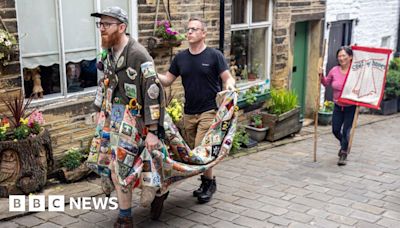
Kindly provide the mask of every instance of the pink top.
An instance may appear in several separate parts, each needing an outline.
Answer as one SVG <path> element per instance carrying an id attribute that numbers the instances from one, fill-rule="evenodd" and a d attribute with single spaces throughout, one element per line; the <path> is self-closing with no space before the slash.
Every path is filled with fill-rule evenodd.
<path id="1" fill-rule="evenodd" d="M 342 91 L 343 85 L 345 81 L 346 77 L 346 74 L 343 74 L 340 70 L 340 66 L 334 66 L 330 71 L 326 77 L 322 77 L 321 79 L 321 83 L 326 87 L 330 85 L 332 87 L 333 91 L 333 100 L 337 105 L 344 106 L 349 106 L 349 105 L 338 102 L 338 99 Z"/>

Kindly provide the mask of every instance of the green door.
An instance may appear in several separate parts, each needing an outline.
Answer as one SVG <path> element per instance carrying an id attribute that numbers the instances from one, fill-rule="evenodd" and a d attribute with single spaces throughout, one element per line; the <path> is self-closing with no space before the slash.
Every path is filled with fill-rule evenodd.
<path id="1" fill-rule="evenodd" d="M 300 22 L 295 24 L 295 31 L 294 54 L 294 59 L 292 71 L 292 88 L 298 96 L 298 103 L 301 108 L 301 116 L 303 116 L 305 109 L 306 80 L 307 78 L 307 57 L 308 49 L 307 40 L 308 22 Z"/>

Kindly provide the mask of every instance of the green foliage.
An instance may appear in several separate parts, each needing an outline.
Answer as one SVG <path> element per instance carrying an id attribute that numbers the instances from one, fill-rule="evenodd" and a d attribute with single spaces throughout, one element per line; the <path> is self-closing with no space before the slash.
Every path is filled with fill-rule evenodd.
<path id="1" fill-rule="evenodd" d="M 398 96 L 400 96 L 400 68 L 397 68 L 397 71 L 396 68 L 396 67 L 392 66 L 388 71 L 386 76 L 385 93 L 384 91 L 385 99 L 390 99 L 395 98 Z M 392 61 L 391 63 L 391 64 L 395 61 Z M 400 65 L 398 65 L 396 66 L 399 67 Z M 395 64 L 393 64 L 393 65 L 397 65 Z"/>
<path id="2" fill-rule="evenodd" d="M 39 123 L 35 121 L 35 122 L 32 123 L 32 126 L 30 130 L 31 130 L 31 133 L 36 134 L 36 135 L 40 133 L 41 127 Z"/>
<path id="3" fill-rule="evenodd" d="M 27 125 L 23 124 L 14 129 L 14 135 L 15 139 L 20 140 L 24 139 L 28 137 L 30 133 L 30 129 Z"/>
<path id="4" fill-rule="evenodd" d="M 75 168 L 79 167 L 85 157 L 80 151 L 78 148 L 71 148 L 65 153 L 61 161 L 62 166 L 68 169 L 69 170 L 75 169 Z"/>
<path id="5" fill-rule="evenodd" d="M 320 109 L 321 112 L 325 112 L 329 113 L 333 112 L 334 106 L 334 102 L 330 101 L 325 101 L 323 104 L 323 105 Z"/>
<path id="6" fill-rule="evenodd" d="M 257 100 L 257 99 L 256 95 L 260 93 L 258 86 L 254 86 L 250 88 L 245 92 L 244 97 L 246 101 L 247 104 L 250 105 L 254 104 Z"/>
<path id="7" fill-rule="evenodd" d="M 390 61 L 389 68 L 391 70 L 393 70 L 400 71 L 400 57 L 398 57 L 394 58 L 394 59 Z"/>
<path id="8" fill-rule="evenodd" d="M 15 37 L 7 31 L 2 29 L 0 29 L 0 62 L 2 62 L 4 66 L 7 63 L 4 61 L 8 61 L 10 58 L 10 54 L 16 49 L 15 47 L 17 43 L 17 41 Z"/>
<path id="9" fill-rule="evenodd" d="M 261 114 L 257 113 L 252 115 L 250 121 L 251 119 L 251 125 L 257 128 L 261 128 L 263 127 L 262 116 Z"/>
<path id="10" fill-rule="evenodd" d="M 271 102 L 268 108 L 268 112 L 274 114 L 279 115 L 283 113 L 287 112 L 295 108 L 296 108 L 298 102 L 297 99 L 297 95 L 292 91 L 285 90 L 281 89 L 283 90 L 271 90 Z"/>
<path id="11" fill-rule="evenodd" d="M 248 134 L 243 127 L 238 127 L 238 128 L 235 133 L 232 144 L 232 148 L 231 149 L 233 153 L 234 153 L 241 149 L 242 148 L 241 145 L 244 144 L 248 144 L 249 140 L 249 136 Z"/>

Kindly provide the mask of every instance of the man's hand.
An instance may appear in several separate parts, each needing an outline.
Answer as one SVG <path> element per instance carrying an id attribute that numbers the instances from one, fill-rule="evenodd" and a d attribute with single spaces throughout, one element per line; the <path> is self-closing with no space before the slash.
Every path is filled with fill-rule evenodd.
<path id="1" fill-rule="evenodd" d="M 157 148 L 159 140 L 158 137 L 150 132 L 149 132 L 146 137 L 145 141 L 145 145 L 148 151 L 150 152 Z"/>
<path id="2" fill-rule="evenodd" d="M 231 91 L 235 91 L 236 89 L 234 84 L 232 84 L 228 83 L 230 84 L 226 84 L 226 89 Z"/>

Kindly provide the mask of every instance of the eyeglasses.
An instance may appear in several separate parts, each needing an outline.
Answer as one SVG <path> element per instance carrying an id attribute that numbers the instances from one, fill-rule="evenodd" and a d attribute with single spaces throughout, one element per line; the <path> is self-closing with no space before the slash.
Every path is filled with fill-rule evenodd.
<path id="1" fill-rule="evenodd" d="M 111 25 L 116 24 L 118 25 L 121 24 L 123 23 L 117 23 L 103 22 L 96 22 L 96 27 L 99 28 L 104 27 L 102 28 L 108 29 Z"/>
<path id="2" fill-rule="evenodd" d="M 200 28 L 190 27 L 185 30 L 188 32 L 195 32 L 200 30 L 204 30 Z"/>

